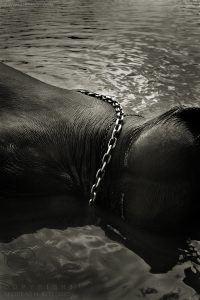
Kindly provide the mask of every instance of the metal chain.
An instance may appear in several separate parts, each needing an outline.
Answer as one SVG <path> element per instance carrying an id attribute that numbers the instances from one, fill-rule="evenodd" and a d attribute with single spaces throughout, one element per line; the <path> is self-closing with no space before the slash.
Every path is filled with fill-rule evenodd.
<path id="1" fill-rule="evenodd" d="M 111 159 L 112 151 L 116 146 L 117 141 L 123 125 L 124 113 L 122 108 L 120 104 L 112 97 L 103 95 L 85 90 L 79 90 L 79 92 L 89 96 L 94 97 L 103 101 L 111 104 L 114 108 L 116 112 L 116 118 L 115 125 L 113 129 L 111 137 L 108 143 L 107 150 L 103 156 L 102 161 L 102 166 L 98 169 L 96 174 L 95 183 L 92 185 L 90 198 L 89 201 L 89 205 L 93 205 L 95 202 L 97 194 L 97 191 L 102 180 L 104 176 L 106 168 L 109 163 Z M 192 241 L 188 239 L 187 244 L 187 249 L 179 249 L 179 262 L 180 264 L 188 260 L 190 260 L 193 264 L 193 273 L 200 273 L 199 269 L 200 259 L 200 251 L 196 247 L 192 245 Z M 121 205 L 122 205 L 121 209 L 122 211 L 121 216 L 124 220 L 124 206 L 123 202 L 124 198 L 124 194 L 122 194 Z"/>
<path id="2" fill-rule="evenodd" d="M 101 166 L 97 171 L 94 184 L 92 185 L 90 197 L 89 201 L 89 205 L 93 205 L 95 202 L 97 194 L 98 189 L 103 178 L 104 177 L 106 168 L 109 163 L 111 159 L 112 153 L 112 151 L 116 146 L 120 132 L 121 132 L 123 124 L 124 114 L 123 110 L 119 102 L 114 99 L 114 97 L 109 96 L 105 96 L 97 93 L 86 91 L 88 90 L 80 90 L 78 91 L 88 96 L 94 97 L 110 104 L 114 107 L 116 113 L 116 117 L 115 124 L 113 129 L 112 134 L 108 142 L 107 150 L 104 154 L 101 161 Z"/>

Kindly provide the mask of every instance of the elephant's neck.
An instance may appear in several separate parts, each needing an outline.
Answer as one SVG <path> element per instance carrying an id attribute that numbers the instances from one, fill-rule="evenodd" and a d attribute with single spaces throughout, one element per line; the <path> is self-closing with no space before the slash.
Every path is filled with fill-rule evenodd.
<path id="1" fill-rule="evenodd" d="M 117 145 L 112 154 L 112 157 L 110 163 L 107 168 L 105 176 L 100 187 L 99 193 L 97 199 L 97 205 L 102 208 L 115 214 L 121 216 L 122 213 L 121 208 L 121 199 L 123 196 L 123 190 L 126 179 L 126 174 L 129 173 L 129 167 L 127 164 L 129 154 L 131 146 L 140 134 L 143 126 L 139 126 L 144 124 L 145 120 L 139 116 L 130 116 L 125 118 L 123 128 L 118 140 Z"/>
<path id="2" fill-rule="evenodd" d="M 78 93 L 70 92 L 67 97 L 69 105 L 72 110 L 69 114 L 68 120 L 70 121 L 69 148 L 69 156 L 67 160 L 68 166 L 74 185 L 84 198 L 89 200 L 91 188 L 95 181 L 96 172 L 102 165 L 102 158 L 107 149 L 109 140 L 112 134 L 116 117 L 115 111 L 111 105 L 95 98 L 82 95 Z M 98 193 L 97 201 L 106 202 L 108 198 L 111 199 L 114 193 L 118 193 L 123 179 L 122 173 L 124 168 L 124 162 L 129 146 L 129 141 L 134 137 L 134 133 L 140 123 L 144 123 L 144 119 L 139 116 L 128 116 L 130 117 L 125 117 L 122 131 L 117 142 L 117 146 L 113 151 L 111 161 L 107 167 L 105 176 L 102 181 Z M 75 105 L 75 110 L 72 109 L 73 105 Z"/>
<path id="3" fill-rule="evenodd" d="M 69 171 L 75 186 L 84 198 L 89 200 L 91 187 L 94 183 L 97 170 L 101 165 L 101 161 L 104 153 L 106 152 L 108 143 L 113 130 L 114 124 L 116 118 L 114 109 L 108 104 L 94 98 L 80 95 L 75 95 L 76 99 L 79 97 L 74 114 L 70 121 L 70 128 L 71 132 L 69 136 L 69 156 L 67 162 Z M 74 102 L 73 94 L 70 99 Z M 71 115 L 72 117 L 73 111 Z"/>

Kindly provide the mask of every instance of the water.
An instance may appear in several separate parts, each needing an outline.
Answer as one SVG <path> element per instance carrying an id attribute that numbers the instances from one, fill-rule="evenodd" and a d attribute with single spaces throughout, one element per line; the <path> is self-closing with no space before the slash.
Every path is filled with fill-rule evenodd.
<path id="1" fill-rule="evenodd" d="M 149 116 L 162 112 L 175 105 L 200 105 L 200 4 L 199 0 L 70 0 L 33 1 L 29 0 L 0 0 L 0 56 L 2 61 L 50 84 L 71 89 L 83 88 L 106 94 L 116 95 L 124 107 L 130 107 L 133 111 Z M 10 244 L 1 244 L 0 263 L 2 267 L 0 277 L 4 290 L 11 285 L 23 289 L 22 282 L 25 286 L 24 291 L 33 289 L 28 298 L 34 297 L 33 290 L 40 290 L 39 283 L 49 293 L 48 299 L 109 299 L 199 299 L 193 287 L 183 282 L 186 270 L 190 266 L 190 262 L 174 267 L 166 273 L 160 274 L 149 273 L 150 267 L 140 257 L 119 243 L 105 237 L 103 230 L 95 226 L 79 228 L 70 228 L 64 231 L 44 229 L 37 233 L 23 236 Z M 18 299 L 27 299 L 26 295 L 21 294 Z M 54 283 L 60 292 L 66 293 L 59 296 Z M 10 258 L 13 264 L 7 264 Z M 19 253 L 20 248 L 26 249 Z M 60 287 L 63 283 L 68 286 Z M 4 294 L 4 299 L 9 296 Z"/>

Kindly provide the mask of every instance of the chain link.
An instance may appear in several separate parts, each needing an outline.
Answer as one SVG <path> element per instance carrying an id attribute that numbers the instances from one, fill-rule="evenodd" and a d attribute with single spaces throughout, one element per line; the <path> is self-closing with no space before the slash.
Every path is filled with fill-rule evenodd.
<path id="1" fill-rule="evenodd" d="M 105 174 L 106 168 L 109 163 L 111 159 L 112 151 L 116 146 L 117 141 L 123 125 L 124 114 L 123 110 L 121 106 L 113 97 L 101 95 L 97 93 L 86 91 L 88 90 L 78 90 L 83 94 L 94 97 L 103 101 L 109 103 L 114 107 L 116 114 L 116 118 L 115 125 L 113 129 L 111 137 L 108 143 L 107 149 L 102 159 L 102 163 L 101 167 L 97 170 L 94 184 L 92 185 L 90 198 L 89 201 L 89 205 L 94 205 L 96 198 L 98 189 L 103 178 Z M 179 249 L 179 264 L 189 260 L 193 263 L 193 272 L 200 274 L 199 266 L 200 262 L 200 251 L 196 247 L 192 245 L 192 241 L 188 239 L 187 244 L 187 250 Z M 121 216 L 124 220 L 124 194 L 122 194 L 121 201 Z"/>
<path id="2" fill-rule="evenodd" d="M 88 90 L 80 90 L 78 91 L 88 96 L 94 97 L 110 104 L 114 107 L 116 114 L 116 119 L 114 127 L 112 133 L 110 140 L 109 138 L 107 149 L 101 161 L 102 165 L 101 166 L 97 171 L 94 184 L 92 185 L 90 197 L 89 201 L 89 205 L 93 205 L 95 202 L 97 194 L 98 189 L 103 178 L 104 177 L 106 168 L 110 161 L 112 156 L 112 151 L 116 146 L 120 132 L 121 132 L 123 124 L 124 114 L 123 110 L 120 104 L 113 97 L 107 96 L 102 95 L 97 93 L 86 91 Z"/>

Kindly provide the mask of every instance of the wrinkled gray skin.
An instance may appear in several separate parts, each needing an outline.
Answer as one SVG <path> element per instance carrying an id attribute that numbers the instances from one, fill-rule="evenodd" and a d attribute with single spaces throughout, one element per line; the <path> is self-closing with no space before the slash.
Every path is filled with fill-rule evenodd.
<path id="1" fill-rule="evenodd" d="M 28 231 L 29 225 L 24 225 L 35 222 L 38 227 L 45 225 L 42 220 L 47 220 L 53 227 L 56 223 L 64 225 L 67 219 L 73 224 L 74 220 L 87 214 L 87 205 L 91 187 L 94 182 L 95 175 L 112 130 L 115 113 L 110 105 L 92 97 L 85 96 L 77 92 L 63 89 L 48 85 L 3 64 L 0 64 L 0 107 L 1 111 L 0 122 L 0 164 L 1 200 L 2 206 L 0 223 L 10 228 L 11 235 L 15 230 L 20 233 Z M 138 116 L 130 116 L 125 117 L 124 127 L 100 190 L 100 195 L 97 199 L 98 207 L 113 214 L 120 215 L 119 204 L 121 193 L 124 193 L 126 222 L 131 225 L 149 230 L 160 231 L 164 230 L 175 231 L 183 226 L 198 208 L 196 195 L 199 188 L 199 157 L 198 152 L 199 118 L 200 110 L 196 108 L 175 108 L 161 116 L 148 120 Z M 24 226 L 20 228 L 20 221 Z"/>

